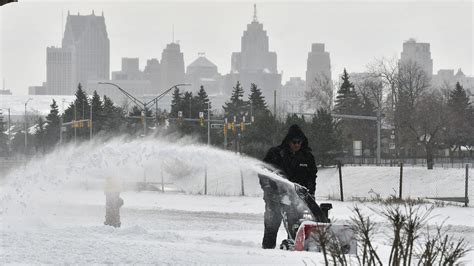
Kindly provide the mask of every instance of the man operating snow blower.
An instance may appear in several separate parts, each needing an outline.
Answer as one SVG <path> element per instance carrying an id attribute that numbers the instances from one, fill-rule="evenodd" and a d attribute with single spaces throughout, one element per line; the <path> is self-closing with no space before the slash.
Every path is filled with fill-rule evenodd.
<path id="1" fill-rule="evenodd" d="M 315 194 L 317 168 L 314 157 L 308 144 L 308 140 L 302 130 L 298 125 L 291 125 L 286 136 L 280 145 L 269 149 L 263 161 L 273 166 L 282 172 L 282 173 L 288 180 L 298 184 L 308 189 L 309 195 L 314 198 Z M 264 218 L 264 235 L 262 243 L 262 248 L 267 249 L 273 249 L 276 245 L 277 234 L 282 220 L 282 213 L 281 194 L 275 181 L 263 175 L 259 175 L 260 184 L 264 192 L 265 209 Z M 300 218 L 299 214 L 293 208 L 286 211 L 289 226 L 288 233 L 291 234 L 291 238 L 294 240 L 297 228 L 291 228 Z"/>

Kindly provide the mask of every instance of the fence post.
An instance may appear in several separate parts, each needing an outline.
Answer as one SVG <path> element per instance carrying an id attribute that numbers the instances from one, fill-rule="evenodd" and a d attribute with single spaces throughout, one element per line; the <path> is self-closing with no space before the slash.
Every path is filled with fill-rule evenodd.
<path id="1" fill-rule="evenodd" d="M 341 161 L 338 161 L 337 165 L 338 165 L 339 176 L 340 188 L 340 198 L 342 202 L 344 201 L 343 190 L 342 173 L 342 165 Z"/>
<path id="2" fill-rule="evenodd" d="M 400 201 L 402 199 L 402 195 L 403 181 L 403 162 L 401 162 L 400 165 L 400 173 L 399 188 L 399 197 Z"/>
<path id="3" fill-rule="evenodd" d="M 242 169 L 240 169 L 241 179 L 241 196 L 245 196 L 244 185 L 244 181 Z"/>
<path id="4" fill-rule="evenodd" d="M 162 192 L 164 193 L 165 192 L 164 185 L 164 180 L 163 171 L 161 167 L 160 171 L 161 175 L 161 184 Z"/>
<path id="5" fill-rule="evenodd" d="M 207 165 L 205 165 L 204 174 L 205 174 L 204 177 L 204 195 L 207 195 Z"/>
<path id="6" fill-rule="evenodd" d="M 468 195 L 468 172 L 469 166 L 467 163 L 465 167 L 466 169 L 465 174 L 466 172 L 465 179 L 465 205 L 463 206 L 468 207 L 469 200 Z"/>

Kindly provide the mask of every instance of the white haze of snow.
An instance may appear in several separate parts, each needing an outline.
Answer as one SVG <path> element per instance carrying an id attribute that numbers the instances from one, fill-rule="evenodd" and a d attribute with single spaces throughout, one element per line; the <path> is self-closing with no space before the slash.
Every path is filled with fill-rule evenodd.
<path id="1" fill-rule="evenodd" d="M 262 250 L 260 246 L 263 229 L 263 216 L 264 206 L 256 172 L 263 171 L 274 178 L 280 178 L 262 169 L 260 161 L 203 145 L 195 145 L 193 139 L 153 138 L 132 139 L 116 138 L 108 141 L 86 142 L 78 146 L 65 146 L 43 157 L 34 159 L 26 165 L 10 173 L 0 184 L 0 214 L 1 234 L 0 263 L 105 264 L 115 263 L 138 264 L 253 264 L 320 265 L 323 261 L 322 255 L 317 253 Z M 463 169 L 438 169 L 431 171 L 418 168 L 406 168 L 404 174 L 406 187 L 404 191 L 411 197 L 463 195 Z M 375 192 L 384 197 L 394 194 L 398 184 L 398 168 L 380 167 L 343 167 L 344 185 L 346 199 L 353 197 L 373 197 Z M 435 208 L 430 225 L 445 223 L 454 235 L 466 237 L 470 243 L 474 243 L 474 215 L 472 209 L 455 206 Z M 121 180 L 125 191 L 121 194 L 125 204 L 121 210 L 122 227 L 117 229 L 102 225 L 105 213 L 103 187 L 106 176 L 112 176 Z M 319 198 L 324 197 L 338 198 L 338 171 L 330 167 L 319 172 L 317 192 Z M 353 202 L 345 203 L 330 201 L 335 206 L 330 215 L 337 221 L 343 223 L 350 219 Z M 133 184 L 145 180 L 161 187 L 161 177 L 170 192 L 136 192 Z M 387 261 L 390 248 L 381 237 L 376 242 L 383 261 Z M 367 214 L 371 214 L 373 204 L 364 204 L 363 209 Z M 203 195 L 205 171 L 207 171 L 207 195 Z M 286 235 L 282 225 L 278 239 L 278 244 Z M 240 197 L 242 176 L 246 197 Z M 472 251 L 465 260 L 466 264 L 474 260 Z"/>

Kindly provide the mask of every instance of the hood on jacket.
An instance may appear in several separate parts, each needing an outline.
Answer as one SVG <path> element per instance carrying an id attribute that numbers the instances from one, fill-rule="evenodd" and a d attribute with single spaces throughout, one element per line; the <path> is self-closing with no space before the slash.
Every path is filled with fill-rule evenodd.
<path id="1" fill-rule="evenodd" d="M 299 126 L 295 124 L 294 124 L 290 126 L 290 127 L 287 134 L 282 142 L 280 146 L 284 148 L 289 149 L 289 141 L 296 138 L 302 140 L 302 142 L 301 149 L 305 149 L 307 150 L 311 148 L 308 145 L 308 140 L 307 138 Z"/>

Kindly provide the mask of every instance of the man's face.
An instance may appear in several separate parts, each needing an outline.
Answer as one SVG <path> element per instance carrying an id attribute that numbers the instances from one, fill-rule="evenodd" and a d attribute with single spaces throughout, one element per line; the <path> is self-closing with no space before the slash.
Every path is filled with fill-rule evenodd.
<path id="1" fill-rule="evenodd" d="M 300 139 L 293 139 L 289 141 L 291 142 L 290 143 L 289 145 L 292 152 L 296 152 L 300 150 L 301 148 L 302 140 Z"/>

